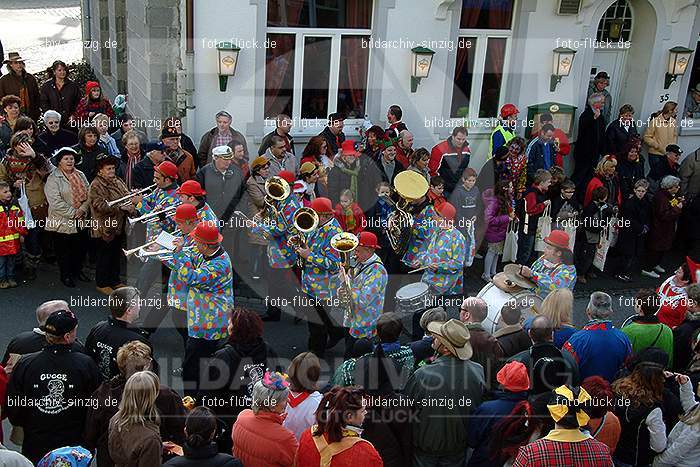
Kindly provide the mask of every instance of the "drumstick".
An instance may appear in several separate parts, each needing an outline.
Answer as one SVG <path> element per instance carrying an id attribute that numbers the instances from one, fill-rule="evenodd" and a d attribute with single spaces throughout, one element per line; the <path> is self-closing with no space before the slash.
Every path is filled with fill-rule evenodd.
<path id="1" fill-rule="evenodd" d="M 438 262 L 418 268 L 408 271 L 408 274 L 410 274 L 421 271 L 427 269 L 433 265 L 433 264 L 437 265 L 446 263 L 443 261 L 439 262 Z"/>

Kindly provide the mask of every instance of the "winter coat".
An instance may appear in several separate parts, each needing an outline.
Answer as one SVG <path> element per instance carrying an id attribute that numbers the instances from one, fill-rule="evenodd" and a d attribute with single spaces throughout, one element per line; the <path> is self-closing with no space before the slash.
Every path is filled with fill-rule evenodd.
<path id="1" fill-rule="evenodd" d="M 296 156 L 294 145 L 294 139 L 291 134 L 281 135 L 277 132 L 277 129 L 276 129 L 264 136 L 259 147 L 258 152 L 258 156 L 261 156 L 267 152 L 267 150 L 271 145 L 271 140 L 273 136 L 278 136 L 284 139 L 287 152 L 289 152 Z"/>
<path id="2" fill-rule="evenodd" d="M 381 457 L 385 467 L 406 467 L 411 465 L 413 459 L 412 455 L 411 422 L 416 415 L 417 409 L 412 408 L 401 405 L 401 401 L 406 401 L 405 396 L 394 393 L 373 396 L 377 402 L 381 399 L 383 405 L 375 405 L 369 404 L 367 407 L 368 413 L 363 424 L 362 437 L 372 444 Z M 388 406 L 393 400 L 396 405 Z"/>
<path id="3" fill-rule="evenodd" d="M 605 186 L 608 190 L 608 196 L 607 200 L 608 204 L 616 206 L 620 209 L 623 199 L 619 180 L 617 174 L 615 174 L 612 179 L 603 179 L 602 176 L 596 175 L 590 181 L 587 186 L 583 204 L 584 210 L 591 203 L 593 190 L 601 186 Z"/>
<path id="4" fill-rule="evenodd" d="M 496 373 L 503 357 L 503 352 L 496 339 L 487 331 L 483 327 L 481 323 L 468 323 L 467 325 L 470 335 L 470 342 L 473 350 L 473 354 L 470 360 L 481 365 L 483 367 L 486 380 L 487 388 L 491 389 L 497 385 L 496 380 Z"/>
<path id="5" fill-rule="evenodd" d="M 126 221 L 127 213 L 118 206 L 108 207 L 107 201 L 119 199 L 130 193 L 129 190 L 123 180 L 115 176 L 113 179 L 109 180 L 98 175 L 90 185 L 88 193 L 88 200 L 90 209 L 91 225 L 91 229 L 90 233 L 92 238 L 99 238 L 107 242 L 111 241 L 116 237 L 124 233 Z"/>
<path id="6" fill-rule="evenodd" d="M 96 365 L 90 357 L 84 354 L 75 352 L 67 345 L 58 344 L 45 346 L 42 351 L 23 356 L 15 366 L 10 379 L 7 392 L 8 398 L 20 401 L 25 397 L 34 401 L 44 401 L 42 409 L 30 404 L 7 405 L 6 413 L 11 423 L 24 428 L 24 440 L 22 452 L 28 459 L 35 463 L 50 451 L 59 447 L 80 445 L 86 412 L 86 405 L 69 405 L 68 401 L 88 398 L 96 389 L 98 382 L 98 374 Z"/>
<path id="7" fill-rule="evenodd" d="M 258 175 L 249 177 L 246 183 L 246 191 L 245 196 L 247 199 L 247 215 L 251 218 L 257 213 L 266 207 L 265 200 L 266 195 L 265 188 L 266 179 Z M 267 240 L 261 235 L 248 230 L 247 233 L 252 244 L 261 245 L 267 245 Z"/>
<path id="8" fill-rule="evenodd" d="M 137 424 L 125 427 L 120 431 L 116 428 L 115 417 L 110 420 L 108 442 L 110 455 L 114 461 L 115 467 L 147 467 L 160 466 L 162 461 L 162 441 L 159 432 L 158 425 L 147 421 L 145 425 Z"/>
<path id="9" fill-rule="evenodd" d="M 20 77 L 14 71 L 0 77 L 0 99 L 8 95 L 14 95 L 22 99 L 22 91 L 23 89 L 29 104 L 25 107 L 20 106 L 21 113 L 25 114 L 37 122 L 40 116 L 40 96 L 38 84 L 35 78 L 32 74 L 23 71 Z"/>
<path id="10" fill-rule="evenodd" d="M 601 376 L 609 382 L 614 381 L 616 374 L 632 351 L 630 341 L 623 332 L 613 327 L 611 321 L 601 320 L 595 320 L 590 322 L 568 340 L 563 347 L 562 352 L 568 352 L 574 357 L 579 367 L 580 376 L 582 380 L 590 376 Z"/>
<path id="11" fill-rule="evenodd" d="M 605 124 L 609 123 L 611 119 L 612 105 L 612 97 L 610 93 L 607 89 L 603 89 L 603 91 L 598 91 L 594 81 L 591 81 L 588 88 L 587 93 L 587 99 L 594 93 L 599 93 L 603 94 L 605 98 L 603 107 L 601 110 L 601 116 L 603 116 L 605 120 L 604 121 Z M 585 109 L 591 109 L 587 104 Z"/>
<path id="12" fill-rule="evenodd" d="M 579 118 L 578 127 L 578 135 L 574 148 L 575 176 L 571 177 L 576 181 L 577 185 L 587 183 L 589 177 L 593 176 L 593 171 L 600 158 L 604 150 L 606 117 L 601 113 L 597 119 L 593 111 L 588 105 L 586 108 Z"/>
<path id="13" fill-rule="evenodd" d="M 111 121 L 114 121 L 115 115 L 113 108 L 109 100 L 101 96 L 98 100 L 94 100 L 86 96 L 80 100 L 74 112 L 70 118 L 70 125 L 77 128 L 85 126 L 91 121 L 94 116 L 101 113 L 107 115 Z"/>
<path id="14" fill-rule="evenodd" d="M 638 316 L 633 319 L 631 323 L 621 329 L 627 335 L 632 347 L 632 351 L 636 354 L 649 347 L 656 347 L 665 351 L 669 357 L 669 368 L 673 368 L 673 357 L 674 353 L 673 342 L 673 332 L 668 326 L 660 322 L 658 317 L 654 316 L 647 317 L 643 316 Z"/>
<path id="15" fill-rule="evenodd" d="M 119 411 L 118 403 L 122 398 L 126 380 L 120 375 L 102 383 L 92 395 L 92 399 L 99 401 L 99 405 L 88 408 L 85 424 L 84 437 L 86 447 L 92 450 L 97 449 L 97 464 L 101 467 L 111 467 L 115 464 L 110 454 L 109 448 L 110 420 Z M 155 403 L 157 409 L 161 417 L 159 429 L 161 440 L 166 441 L 171 441 L 181 446 L 185 441 L 184 428 L 186 415 L 180 395 L 168 387 L 161 384 Z"/>
<path id="16" fill-rule="evenodd" d="M 537 170 L 541 169 L 548 170 L 555 165 L 556 157 L 556 150 L 552 141 L 546 144 L 538 138 L 532 145 L 528 147 L 529 151 L 527 154 L 527 173 L 528 181 L 531 183 Z"/>
<path id="17" fill-rule="evenodd" d="M 181 148 L 177 150 L 166 154 L 166 157 L 176 165 L 178 170 L 178 183 L 183 184 L 185 181 L 194 179 L 196 173 L 194 160 L 193 156 Z"/>
<path id="18" fill-rule="evenodd" d="M 474 410 L 468 421 L 468 442 L 470 447 L 475 449 L 468 463 L 468 467 L 489 467 L 495 464 L 491 458 L 489 448 L 491 436 L 497 436 L 497 433 L 492 433 L 492 429 L 500 420 L 509 415 L 515 406 L 520 402 L 526 400 L 528 395 L 527 391 L 514 393 L 509 391 L 499 390 L 494 391 L 494 398 L 483 403 Z"/>
<path id="19" fill-rule="evenodd" d="M 617 156 L 622 156 L 622 153 L 630 140 L 634 137 L 639 137 L 637 129 L 633 122 L 630 122 L 629 128 L 626 130 L 620 119 L 617 119 L 609 124 L 605 133 L 605 153 Z"/>
<path id="20" fill-rule="evenodd" d="M 11 200 L 8 204 L 0 202 L 0 256 L 7 256 L 16 255 L 21 249 L 21 243 L 20 238 L 27 235 L 28 231 L 25 224 L 25 219 L 22 210 L 15 200 Z"/>
<path id="21" fill-rule="evenodd" d="M 353 203 L 351 207 L 352 214 L 351 214 L 354 220 L 354 226 L 351 230 L 348 225 L 349 216 L 346 215 L 342 206 L 338 203 L 335 208 L 334 215 L 338 221 L 342 230 L 348 232 L 350 232 L 356 235 L 365 230 L 366 224 L 366 219 L 364 214 L 358 203 Z"/>
<path id="22" fill-rule="evenodd" d="M 272 348 L 265 341 L 261 340 L 250 344 L 227 344 L 210 358 L 206 365 L 210 383 L 203 388 L 202 400 L 208 399 L 213 400 L 217 398 L 236 402 L 222 407 L 217 407 L 217 417 L 225 421 L 231 427 L 237 415 L 244 409 L 251 406 L 252 400 L 252 391 L 253 383 L 259 378 L 256 374 L 262 374 L 268 369 L 275 370 L 277 356 Z"/>
<path id="23" fill-rule="evenodd" d="M 230 217 L 230 213 L 237 209 L 239 203 L 245 189 L 244 182 L 244 177 L 239 168 L 232 163 L 224 173 L 219 171 L 215 168 L 213 163 L 209 163 L 198 170 L 195 178 L 207 193 L 206 198 L 207 202 L 214 212 L 222 221 L 226 222 Z"/>
<path id="24" fill-rule="evenodd" d="M 700 192 L 700 153 L 696 150 L 693 154 L 688 154 L 682 162 L 679 169 L 679 177 L 681 180 L 681 193 L 687 197 L 696 197 Z"/>
<path id="25" fill-rule="evenodd" d="M 494 332 L 493 336 L 497 341 L 502 350 L 503 358 L 509 358 L 525 350 L 529 349 L 532 343 L 526 330 L 519 324 L 514 325 L 507 325 L 502 327 Z"/>
<path id="26" fill-rule="evenodd" d="M 72 200 L 71 187 L 69 181 L 60 169 L 56 169 L 48 176 L 44 190 L 49 206 L 45 230 L 66 234 L 74 234 L 78 232 L 78 227 L 84 228 L 85 215 L 80 219 L 75 219 L 74 215 L 78 210 L 72 206 Z M 74 169 L 82 180 L 87 193 L 88 187 L 88 181 L 85 176 L 81 171 Z M 89 212 L 89 202 L 87 198 L 81 204 L 80 209 L 87 215 Z"/>
<path id="27" fill-rule="evenodd" d="M 383 467 L 384 463 L 379 454 L 372 444 L 366 440 L 360 440 L 349 448 L 339 453 L 332 457 L 329 467 Z M 295 467 L 316 467 L 320 466 L 320 455 L 314 439 L 312 433 L 311 429 L 304 431 L 299 444 L 299 448 L 295 460 Z M 408 465 L 403 463 L 404 467 Z"/>
<path id="28" fill-rule="evenodd" d="M 444 179 L 445 192 L 448 196 L 461 182 L 461 178 L 464 171 L 469 165 L 471 156 L 470 149 L 467 142 L 459 149 L 453 146 L 451 136 L 447 140 L 435 146 L 432 150 L 429 165 L 431 176 L 439 175 Z M 435 159 L 439 157 L 439 165 L 435 166 Z"/>
<path id="29" fill-rule="evenodd" d="M 279 414 L 262 410 L 255 415 L 251 409 L 245 409 L 239 415 L 233 426 L 232 434 L 233 446 L 233 455 L 240 460 L 247 467 L 290 467 L 294 464 L 294 460 L 298 446 L 298 442 L 292 432 L 282 426 L 283 417 Z"/>
<path id="30" fill-rule="evenodd" d="M 621 228 L 619 232 L 618 241 L 614 249 L 621 255 L 642 257 L 644 252 L 646 235 L 649 230 L 651 221 L 651 205 L 647 196 L 640 200 L 636 195 L 630 195 L 623 204 Z"/>
<path id="31" fill-rule="evenodd" d="M 482 199 L 485 207 L 484 212 L 484 216 L 487 225 L 484 239 L 490 243 L 497 243 L 505 240 L 507 228 L 511 218 L 506 214 L 502 214 L 499 200 L 493 195 L 493 189 L 488 188 L 482 195 Z"/>
<path id="32" fill-rule="evenodd" d="M 85 147 L 82 143 L 79 143 L 72 148 L 78 152 L 78 156 L 75 159 L 75 168 L 83 172 L 89 183 L 96 177 L 96 159 L 101 154 L 109 155 L 108 150 L 98 141 L 93 147 L 89 148 Z M 153 183 L 151 178 L 147 186 Z"/>
<path id="33" fill-rule="evenodd" d="M 669 145 L 677 143 L 678 135 L 677 120 L 674 118 L 664 119 L 661 113 L 660 113 L 650 121 L 643 136 L 643 142 L 648 148 L 649 154 L 656 155 L 665 155 L 665 148 Z"/>
<path id="34" fill-rule="evenodd" d="M 318 136 L 323 137 L 327 144 L 327 152 L 326 154 L 330 160 L 334 160 L 338 152 L 346 138 L 345 134 L 341 131 L 338 135 L 335 135 L 327 125 L 322 132 Z"/>
<path id="35" fill-rule="evenodd" d="M 41 85 L 40 92 L 41 111 L 53 110 L 61 114 L 61 123 L 63 127 L 68 126 L 70 116 L 74 113 L 81 98 L 81 94 L 79 89 L 75 82 L 67 78 L 64 81 L 64 85 L 60 90 L 57 88 L 55 78 L 46 81 Z"/>
<path id="36" fill-rule="evenodd" d="M 218 452 L 216 443 L 210 443 L 205 446 L 195 448 L 191 447 L 187 444 L 183 444 L 183 451 L 184 455 L 175 457 L 162 465 L 172 467 L 243 467 L 242 463 L 231 455 Z"/>
<path id="37" fill-rule="evenodd" d="M 673 329 L 674 343 L 673 345 L 675 358 L 674 371 L 685 371 L 690 363 L 693 356 L 693 351 L 695 335 L 696 331 L 700 328 L 700 315 L 693 316 L 691 313 L 687 313 L 685 319 L 680 325 Z"/>
<path id="38" fill-rule="evenodd" d="M 565 384 L 576 386 L 580 384 L 581 379 L 578 368 L 578 364 L 572 355 L 556 347 L 553 342 L 544 342 L 542 343 L 534 344 L 529 348 L 513 356 L 509 361 L 517 361 L 524 364 L 528 370 L 531 378 L 530 383 L 530 391 L 533 396 L 545 392 L 549 392 L 560 385 Z M 549 360 L 553 361 L 557 372 L 543 371 L 547 369 L 542 363 Z"/>
<path id="39" fill-rule="evenodd" d="M 625 200 L 628 196 L 633 195 L 635 183 L 639 180 L 645 178 L 645 158 L 640 154 L 637 161 L 629 161 L 626 157 L 622 156 L 618 158 L 617 175 L 623 200 Z"/>
<path id="40" fill-rule="evenodd" d="M 385 171 L 385 167 L 382 163 L 382 156 L 380 156 L 376 162 L 376 170 L 373 170 L 371 166 L 368 167 L 369 172 L 373 175 L 372 180 L 368 187 L 371 186 L 373 190 L 380 181 L 388 182 L 392 187 L 395 178 L 397 174 L 407 169 L 402 163 L 395 159 L 394 162 L 394 169 L 393 173 L 389 174 Z"/>
<path id="41" fill-rule="evenodd" d="M 576 220 L 582 211 L 581 207 L 576 198 L 575 194 L 569 199 L 563 198 L 559 191 L 559 193 L 550 197 L 551 202 L 550 213 L 552 220 L 552 230 L 562 230 L 566 226 Z"/>
<path id="42" fill-rule="evenodd" d="M 118 350 L 125 344 L 131 341 L 139 341 L 149 346 L 153 356 L 153 348 L 149 340 L 146 332 L 139 328 L 130 326 L 126 321 L 109 317 L 108 320 L 97 323 L 90 331 L 86 339 L 85 344 L 87 354 L 92 357 L 95 362 L 98 366 L 101 381 L 106 381 L 120 374 L 116 359 Z"/>
<path id="43" fill-rule="evenodd" d="M 407 382 L 404 392 L 408 398 L 418 401 L 429 399 L 436 400 L 444 400 L 446 404 L 426 405 L 421 408 L 417 420 L 413 425 L 413 448 L 423 454 L 445 456 L 461 454 L 467 445 L 468 434 L 465 419 L 481 402 L 485 386 L 484 369 L 476 362 L 469 360 L 461 360 L 455 357 L 440 355 L 432 364 L 420 367 Z M 469 405 L 458 403 L 462 399 L 471 401 Z"/>
<path id="44" fill-rule="evenodd" d="M 78 138 L 76 134 L 68 130 L 61 128 L 54 134 L 47 130 L 44 131 L 38 135 L 38 140 L 44 144 L 46 151 L 44 155 L 47 157 L 51 157 L 56 150 L 65 147 L 70 147 L 75 146 L 78 142 Z"/>
<path id="45" fill-rule="evenodd" d="M 145 157 L 136 163 L 132 171 L 132 189 L 141 189 L 152 185 L 154 176 L 155 166 L 154 161 L 149 157 Z"/>
<path id="46" fill-rule="evenodd" d="M 652 204 L 652 217 L 650 231 L 647 238 L 647 246 L 649 250 L 665 252 L 671 249 L 675 237 L 676 229 L 676 222 L 681 214 L 681 209 L 676 204 L 678 200 L 666 190 L 659 189 L 654 196 Z"/>
<path id="47" fill-rule="evenodd" d="M 218 128 L 214 127 L 203 135 L 200 141 L 199 149 L 197 153 L 197 157 L 199 161 L 199 166 L 202 167 L 211 161 L 212 157 L 212 153 L 218 132 Z M 242 143 L 245 152 L 246 160 L 248 157 L 248 149 L 247 142 L 243 134 L 231 127 L 230 131 L 232 138 L 230 142 L 227 145 L 233 150 L 236 143 Z"/>
<path id="48" fill-rule="evenodd" d="M 20 193 L 20 188 L 14 188 L 14 184 L 17 180 L 24 179 L 26 193 L 32 213 L 35 214 L 35 208 L 47 208 L 47 201 L 44 189 L 47 178 L 54 168 L 51 164 L 45 157 L 38 155 L 33 158 L 19 156 L 13 151 L 9 151 L 7 155 L 0 161 L 0 180 L 7 182 L 12 188 L 14 197 L 19 197 Z M 36 221 L 38 216 L 33 217 Z"/>
<path id="49" fill-rule="evenodd" d="M 608 224 L 612 211 L 612 210 L 608 204 L 601 202 L 593 201 L 583 210 L 582 219 L 583 227 L 582 229 L 586 243 L 595 245 L 600 243 L 601 235 Z"/>

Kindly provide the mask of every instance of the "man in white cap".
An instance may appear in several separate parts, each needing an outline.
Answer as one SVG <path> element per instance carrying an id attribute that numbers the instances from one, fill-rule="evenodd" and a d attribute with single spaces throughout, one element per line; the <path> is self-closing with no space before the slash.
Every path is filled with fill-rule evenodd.
<path id="1" fill-rule="evenodd" d="M 213 160 L 198 170 L 195 178 L 207 194 L 207 202 L 219 219 L 227 221 L 224 215 L 231 204 L 235 208 L 240 200 L 245 189 L 244 175 L 235 163 L 233 165 L 234 153 L 232 148 L 227 145 L 215 147 L 212 151 Z"/>
<path id="2" fill-rule="evenodd" d="M 454 318 L 446 322 L 432 322 L 427 325 L 427 331 L 434 336 L 433 349 L 439 355 L 432 364 L 421 367 L 413 374 L 407 383 L 404 392 L 421 409 L 418 416 L 418 421 L 412 424 L 413 438 L 414 465 L 464 465 L 466 456 L 468 416 L 481 402 L 485 384 L 483 367 L 470 360 L 473 352 L 470 342 L 470 333 L 464 324 Z"/>

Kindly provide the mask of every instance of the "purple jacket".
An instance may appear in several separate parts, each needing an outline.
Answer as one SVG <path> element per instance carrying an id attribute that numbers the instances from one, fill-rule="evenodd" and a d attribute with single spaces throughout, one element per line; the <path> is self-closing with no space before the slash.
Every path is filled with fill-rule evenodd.
<path id="1" fill-rule="evenodd" d="M 485 207 L 484 211 L 485 215 L 486 226 L 485 238 L 488 243 L 497 243 L 505 240 L 506 233 L 510 217 L 506 214 L 498 214 L 500 210 L 499 202 L 493 193 L 493 189 L 489 188 L 483 192 L 482 199 Z"/>

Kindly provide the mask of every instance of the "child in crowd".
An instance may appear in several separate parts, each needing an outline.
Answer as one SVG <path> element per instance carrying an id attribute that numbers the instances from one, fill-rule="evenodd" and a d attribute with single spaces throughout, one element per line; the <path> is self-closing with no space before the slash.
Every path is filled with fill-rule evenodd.
<path id="1" fill-rule="evenodd" d="M 535 172 L 532 185 L 526 191 L 524 196 L 518 203 L 516 211 L 519 219 L 518 249 L 517 254 L 517 263 L 523 265 L 531 265 L 530 261 L 535 245 L 535 237 L 539 220 L 545 209 L 551 202 L 547 197 L 548 190 L 552 180 L 551 172 L 543 169 L 540 169 Z"/>
<path id="2" fill-rule="evenodd" d="M 582 223 L 583 226 L 580 240 L 576 244 L 576 259 L 575 263 L 578 277 L 578 281 L 585 284 L 589 279 L 593 277 L 590 270 L 596 253 L 596 247 L 600 241 L 601 235 L 608 219 L 612 214 L 612 208 L 607 204 L 608 194 L 607 188 L 601 186 L 594 189 L 592 193 L 592 202 L 584 209 Z"/>
<path id="3" fill-rule="evenodd" d="M 306 198 L 307 187 L 306 183 L 300 180 L 296 180 L 293 186 L 294 197 L 295 195 L 303 207 L 310 207 L 311 202 Z"/>
<path id="4" fill-rule="evenodd" d="M 456 208 L 457 212 L 455 219 L 455 226 L 464 236 L 466 240 L 466 250 L 465 267 L 471 266 L 476 250 L 476 240 L 475 229 L 478 213 L 482 209 L 480 191 L 476 185 L 477 173 L 473 168 L 469 167 L 464 170 L 461 180 L 463 182 L 456 187 L 450 196 L 450 203 Z"/>
<path id="5" fill-rule="evenodd" d="M 365 215 L 360 207 L 355 201 L 352 191 L 348 189 L 344 189 L 341 193 L 339 198 L 340 202 L 335 206 L 335 216 L 339 223 L 343 231 L 352 233 L 356 235 L 363 230 L 366 225 Z"/>
<path id="6" fill-rule="evenodd" d="M 386 181 L 381 181 L 375 187 L 375 191 L 377 195 L 377 199 L 375 203 L 366 213 L 366 219 L 367 225 L 364 230 L 372 232 L 377 236 L 380 248 L 377 252 L 385 265 L 389 265 L 391 247 L 386 232 L 386 227 L 389 215 L 394 209 L 393 203 L 390 199 L 391 191 L 391 185 Z"/>
<path id="7" fill-rule="evenodd" d="M 444 195 L 444 182 L 443 178 L 439 176 L 435 176 L 430 179 L 430 186 L 427 195 L 428 198 L 435 208 L 437 208 L 443 203 L 447 201 Z"/>
<path id="8" fill-rule="evenodd" d="M 514 218 L 514 213 L 512 209 L 512 196 L 510 188 L 511 184 L 508 180 L 502 179 L 497 181 L 493 189 L 489 188 L 483 193 L 482 197 L 485 207 L 484 214 L 486 225 L 485 239 L 488 244 L 488 249 L 484 263 L 484 270 L 482 277 L 486 282 L 490 282 L 492 278 L 497 272 L 497 265 L 499 256 L 503 253 L 504 243 L 509 222 Z"/>
<path id="9" fill-rule="evenodd" d="M 575 197 L 575 183 L 569 179 L 566 179 L 559 184 L 559 188 L 556 193 L 550 193 L 552 226 L 552 230 L 568 230 L 575 226 L 575 221 L 579 212 L 581 212 L 581 208 Z"/>
<path id="10" fill-rule="evenodd" d="M 23 213 L 17 201 L 13 198 L 11 189 L 8 183 L 0 181 L 0 289 L 13 288 L 18 285 L 15 279 L 15 267 L 16 259 L 21 247 L 20 236 L 26 236 L 28 232 L 26 227 Z"/>

